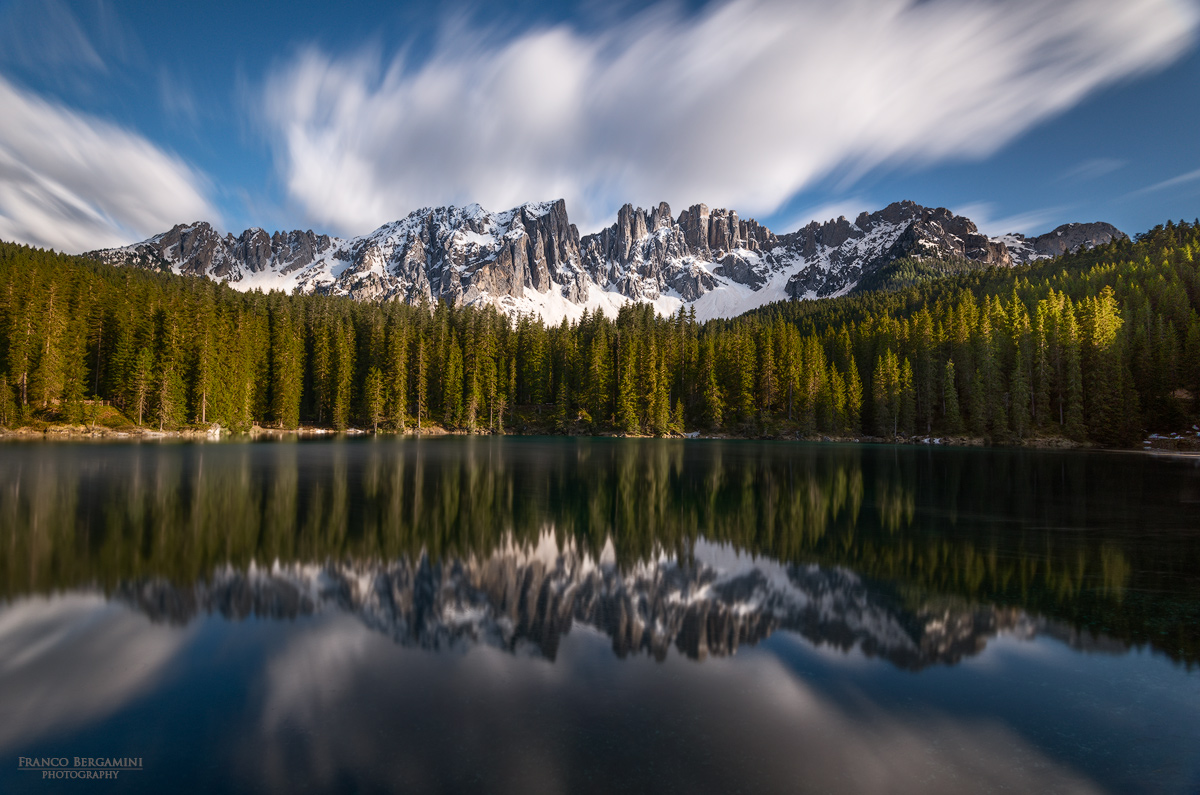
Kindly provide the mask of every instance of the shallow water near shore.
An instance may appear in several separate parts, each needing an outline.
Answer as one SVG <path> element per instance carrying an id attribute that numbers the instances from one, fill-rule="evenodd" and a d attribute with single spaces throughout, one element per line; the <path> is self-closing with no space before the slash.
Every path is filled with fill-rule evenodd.
<path id="1" fill-rule="evenodd" d="M 852 792 L 1195 792 L 1200 785 L 1200 468 L 1197 459 L 1083 451 L 968 449 L 740 441 L 458 437 L 220 442 L 0 444 L 0 792 L 37 792 L 100 786 L 127 791 Z M 104 784 L 53 780 L 20 759 L 137 758 L 140 767 Z"/>

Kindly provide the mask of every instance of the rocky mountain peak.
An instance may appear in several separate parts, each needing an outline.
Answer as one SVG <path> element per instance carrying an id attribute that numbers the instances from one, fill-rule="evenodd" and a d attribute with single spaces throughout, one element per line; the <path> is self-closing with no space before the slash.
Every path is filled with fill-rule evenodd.
<path id="1" fill-rule="evenodd" d="M 1004 244 L 1017 264 L 1023 264 L 1039 259 L 1051 258 L 1106 244 L 1115 240 L 1125 239 L 1127 236 L 1110 224 L 1101 222 L 1071 223 L 1064 224 L 1042 235 L 1030 238 L 1018 233 L 1012 233 L 1000 236 L 994 240 Z"/>
<path id="2" fill-rule="evenodd" d="M 478 205 L 422 208 L 369 234 L 345 240 L 298 230 L 269 234 L 257 227 L 223 237 L 206 222 L 183 225 L 127 248 L 93 252 L 90 256 L 115 264 L 171 269 L 175 272 L 223 280 L 240 289 L 262 288 L 344 295 L 361 300 L 446 301 L 457 304 L 491 303 L 507 313 L 532 312 L 551 322 L 580 315 L 585 308 L 612 313 L 623 303 L 645 301 L 667 313 L 692 304 L 700 319 L 737 314 L 772 301 L 841 295 L 896 259 L 951 259 L 1000 268 L 1105 243 L 1124 235 L 1107 223 L 1067 224 L 1034 239 L 1015 234 L 989 239 L 972 221 L 945 208 L 927 208 L 906 199 L 857 217 L 815 221 L 783 236 L 728 209 L 694 203 L 675 218 L 667 202 L 647 209 L 622 205 L 612 225 L 583 237 L 569 219 L 565 200 L 558 199 L 491 213 Z"/>

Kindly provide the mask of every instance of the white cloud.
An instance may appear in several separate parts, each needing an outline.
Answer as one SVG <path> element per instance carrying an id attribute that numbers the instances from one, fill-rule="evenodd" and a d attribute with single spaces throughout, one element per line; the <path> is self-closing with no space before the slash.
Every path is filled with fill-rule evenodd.
<path id="1" fill-rule="evenodd" d="M 0 238 L 77 253 L 99 247 L 123 245 L 162 231 L 181 221 L 205 220 L 219 221 L 216 211 L 201 191 L 205 179 L 178 158 L 163 151 L 143 137 L 112 124 L 48 102 L 22 90 L 0 77 L 0 190 Z"/>
<path id="2" fill-rule="evenodd" d="M 605 220 L 626 199 L 646 206 L 665 198 L 676 210 L 697 200 L 764 216 L 801 189 L 832 170 L 858 176 L 877 166 L 986 156 L 1039 121 L 1070 107 L 1099 86 L 1166 65 L 1190 46 L 1200 15 L 1193 0 L 1013 0 L 887 0 L 829 3 L 782 0 L 727 0 L 689 17 L 676 7 L 659 6 L 593 34 L 558 25 L 506 38 L 457 26 L 440 40 L 427 60 L 412 68 L 401 54 L 386 69 L 367 57 L 336 57 L 311 48 L 281 66 L 265 81 L 263 110 L 289 197 L 313 222 L 359 233 L 425 204 L 479 202 L 493 209 L 560 195 L 585 227 Z"/>

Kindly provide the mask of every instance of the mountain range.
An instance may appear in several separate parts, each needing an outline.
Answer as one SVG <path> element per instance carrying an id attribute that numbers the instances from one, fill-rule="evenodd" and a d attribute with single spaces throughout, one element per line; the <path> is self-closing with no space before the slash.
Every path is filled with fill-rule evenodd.
<path id="1" fill-rule="evenodd" d="M 753 219 L 740 219 L 736 212 L 697 204 L 675 216 L 665 202 L 649 210 L 624 205 L 612 226 L 581 237 L 561 199 L 492 213 L 479 206 L 423 208 L 364 236 L 343 239 L 307 231 L 267 233 L 259 227 L 223 236 L 206 222 L 183 225 L 128 247 L 89 252 L 88 256 L 115 265 L 160 269 L 227 282 L 234 288 L 341 295 L 361 300 L 446 301 L 455 304 L 492 304 L 508 314 L 532 313 L 550 322 L 579 317 L 585 309 L 613 314 L 623 303 L 648 302 L 664 315 L 691 306 L 699 319 L 731 317 L 770 302 L 843 295 L 899 259 L 952 260 L 979 267 L 1007 267 L 1103 244 L 1126 236 L 1108 223 L 1070 223 L 1035 238 L 1013 233 L 989 239 L 968 218 L 903 200 L 850 221 L 842 217 L 779 236 Z"/>

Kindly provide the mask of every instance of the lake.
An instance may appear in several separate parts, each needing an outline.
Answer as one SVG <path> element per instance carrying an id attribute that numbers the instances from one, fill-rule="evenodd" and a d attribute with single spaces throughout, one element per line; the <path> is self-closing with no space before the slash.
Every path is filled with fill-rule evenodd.
<path id="1" fill-rule="evenodd" d="M 743 441 L 458 437 L 206 443 L 7 443 L 0 456 L 0 792 L 248 792 L 1179 792 L 1200 792 L 1200 459 L 1129 453 L 836 445 Z M 116 782 L 65 780 L 64 776 L 113 766 L 121 767 Z"/>

